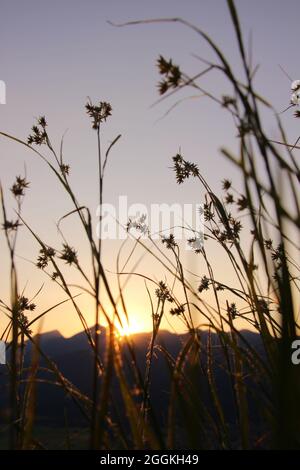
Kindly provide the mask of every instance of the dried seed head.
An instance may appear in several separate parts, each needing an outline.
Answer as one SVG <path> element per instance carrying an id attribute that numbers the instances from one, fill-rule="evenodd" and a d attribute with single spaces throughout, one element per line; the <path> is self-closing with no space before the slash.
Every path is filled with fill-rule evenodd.
<path id="1" fill-rule="evenodd" d="M 29 182 L 26 181 L 26 179 L 21 177 L 22 176 L 17 176 L 15 182 L 11 188 L 11 191 L 16 198 L 20 198 L 20 197 L 24 196 L 24 190 L 29 187 Z"/>
<path id="2" fill-rule="evenodd" d="M 111 107 L 110 103 L 106 102 L 101 102 L 97 105 L 93 105 L 90 101 L 88 102 L 87 102 L 85 106 L 87 113 L 90 117 L 92 121 L 92 128 L 96 130 L 99 129 L 101 123 L 106 121 L 107 117 L 111 116 L 112 107 Z"/>
<path id="3" fill-rule="evenodd" d="M 291 85 L 291 89 L 292 91 L 296 91 L 300 90 L 300 80 L 294 80 Z"/>

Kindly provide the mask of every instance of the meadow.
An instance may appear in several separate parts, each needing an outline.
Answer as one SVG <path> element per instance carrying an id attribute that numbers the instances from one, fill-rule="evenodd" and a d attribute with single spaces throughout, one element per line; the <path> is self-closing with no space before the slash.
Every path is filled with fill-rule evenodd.
<path id="1" fill-rule="evenodd" d="M 10 261 L 10 294 L 0 301 L 1 314 L 7 319 L 0 338 L 7 343 L 7 365 L 1 365 L 1 446 L 16 449 L 70 448 L 107 449 L 300 449 L 299 366 L 292 361 L 293 345 L 298 336 L 299 286 L 299 227 L 300 223 L 298 145 L 288 140 L 279 114 L 255 88 L 256 68 L 245 41 L 234 1 L 227 2 L 244 78 L 239 78 L 218 44 L 199 27 L 179 18 L 160 19 L 141 22 L 145 28 L 154 23 L 178 23 L 195 32 L 195 41 L 205 41 L 216 55 L 215 63 L 199 58 L 201 70 L 192 77 L 171 59 L 160 55 L 157 59 L 158 88 L 159 100 L 171 100 L 184 88 L 211 100 L 230 115 L 235 125 L 235 138 L 240 151 L 236 154 L 223 147 L 221 152 L 239 172 L 243 192 L 234 188 L 230 177 L 224 176 L 218 195 L 203 176 L 197 162 L 179 152 L 169 160 L 178 185 L 187 185 L 193 179 L 205 193 L 202 214 L 205 222 L 204 243 L 198 245 L 198 233 L 191 233 L 189 243 L 195 257 L 205 268 L 195 287 L 190 273 L 182 261 L 182 249 L 171 231 L 156 240 L 144 225 L 143 219 L 134 223 L 135 234 L 127 227 L 132 243 L 131 259 L 138 248 L 159 262 L 166 275 L 159 281 L 140 273 L 138 269 L 128 272 L 124 266 L 116 274 L 118 290 L 113 289 L 103 261 L 103 244 L 93 224 L 92 209 L 81 204 L 69 177 L 72 170 L 64 159 L 64 142 L 51 135 L 51 125 L 43 115 L 38 118 L 26 141 L 0 131 L 1 137 L 28 149 L 43 162 L 74 208 L 57 222 L 58 232 L 63 241 L 60 250 L 48 245 L 23 216 L 22 205 L 30 186 L 27 176 L 18 176 L 10 189 L 16 203 L 13 209 L 7 207 L 5 191 L 1 188 L 2 228 Z M 48 309 L 42 312 L 18 285 L 17 243 L 23 229 L 29 231 L 39 251 L 38 259 L 32 261 L 41 274 L 59 286 L 82 326 L 81 366 L 76 363 L 80 373 L 87 369 L 89 383 L 80 387 L 74 384 L 51 349 L 43 348 L 43 334 L 37 334 L 39 321 L 62 303 L 55 303 Z M 93 164 L 98 176 L 98 204 L 101 209 L 105 196 L 105 173 L 116 145 L 123 145 L 118 134 L 105 149 L 102 138 L 107 120 L 113 120 L 113 106 L 102 97 L 98 103 L 87 100 L 84 112 L 89 119 L 98 148 Z M 143 276 L 151 310 L 153 332 L 139 335 L 120 335 L 121 326 L 130 316 L 126 304 L 126 286 L 123 282 L 124 275 L 131 279 Z M 44 393 L 44 384 L 49 384 L 47 399 L 70 403 L 80 418 L 69 424 L 68 410 L 56 429 L 39 417 L 39 395 Z M 88 268 L 71 242 L 63 237 L 63 220 L 77 217 L 90 252 Z M 65 266 L 76 272 L 81 285 L 75 286 L 94 303 L 94 327 L 89 327 Z M 201 79 L 213 72 L 220 75 L 229 94 L 217 89 L 214 95 L 202 88 Z M 295 112 L 295 119 L 299 118 L 300 82 L 294 81 L 287 113 Z M 161 329 L 162 318 L 181 321 L 185 333 L 171 336 Z M 264 128 L 265 113 L 272 114 L 281 139 L 272 142 Z M 214 253 L 220 253 L 233 277 L 214 269 Z M 141 21 L 113 26 L 130 28 Z"/>

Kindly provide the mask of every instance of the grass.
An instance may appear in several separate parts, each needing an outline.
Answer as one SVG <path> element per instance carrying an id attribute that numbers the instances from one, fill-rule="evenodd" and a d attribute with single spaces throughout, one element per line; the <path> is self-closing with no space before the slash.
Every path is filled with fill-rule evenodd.
<path id="1" fill-rule="evenodd" d="M 152 312 L 153 332 L 144 362 L 144 371 L 138 364 L 133 338 L 123 337 L 130 358 L 127 362 L 116 334 L 116 323 L 121 322 L 119 304 L 126 316 L 125 289 L 120 280 L 122 276 L 142 276 L 136 271 L 128 273 L 120 268 L 118 275 L 119 293 L 113 293 L 103 265 L 101 238 L 95 237 L 89 208 L 82 206 L 69 182 L 69 167 L 64 161 L 62 141 L 57 151 L 49 136 L 46 118 L 40 117 L 27 142 L 2 132 L 2 136 L 29 148 L 46 164 L 73 204 L 73 210 L 62 218 L 77 216 L 90 248 L 91 277 L 75 251 L 66 241 L 59 251 L 47 245 L 22 217 L 22 202 L 28 185 L 25 177 L 17 179 L 12 189 L 17 205 L 17 220 L 8 220 L 3 192 L 1 192 L 3 225 L 11 261 L 11 302 L 1 301 L 1 310 L 9 321 L 1 339 L 7 339 L 11 353 L 7 368 L 10 379 L 10 412 L 7 423 L 10 430 L 10 448 L 15 449 L 39 448 L 34 432 L 36 394 L 40 357 L 45 361 L 56 382 L 73 401 L 84 416 L 89 433 L 89 448 L 175 449 L 179 446 L 192 449 L 300 448 L 300 407 L 297 399 L 300 389 L 298 369 L 291 361 L 292 343 L 297 337 L 298 329 L 297 316 L 299 297 L 298 233 L 300 220 L 299 191 L 300 171 L 294 154 L 297 148 L 288 142 L 278 115 L 269 103 L 254 90 L 255 70 L 245 46 L 237 12 L 233 1 L 227 0 L 243 71 L 243 79 L 239 79 L 218 45 L 201 29 L 179 18 L 148 20 L 141 23 L 165 22 L 180 23 L 194 31 L 196 36 L 211 47 L 216 57 L 215 64 L 201 59 L 204 69 L 192 78 L 172 61 L 160 56 L 158 61 L 160 101 L 188 87 L 206 96 L 232 116 L 238 134 L 239 154 L 235 155 L 223 147 L 222 154 L 239 170 L 243 187 L 243 193 L 236 191 L 229 179 L 223 180 L 223 194 L 214 193 L 196 165 L 179 153 L 172 158 L 174 174 L 179 185 L 194 177 L 206 193 L 203 214 L 205 222 L 205 246 L 196 247 L 194 256 L 201 258 L 206 270 L 195 289 L 182 262 L 180 248 L 173 235 L 165 236 L 158 243 L 149 232 L 147 242 L 141 237 L 135 237 L 131 258 L 137 247 L 141 247 L 162 264 L 169 282 L 158 282 L 144 276 Z M 93 392 L 91 397 L 74 387 L 42 349 L 31 331 L 31 326 L 50 311 L 40 312 L 30 323 L 25 312 L 36 307 L 18 288 L 15 249 L 20 224 L 24 225 L 31 233 L 40 250 L 37 268 L 42 270 L 59 285 L 79 318 L 93 354 Z M 100 138 L 113 109 L 106 101 L 95 105 L 88 101 L 86 111 L 91 120 L 98 146 L 99 204 L 103 201 L 104 176 L 110 153 L 121 137 L 116 137 L 105 152 Z M 162 430 L 156 419 L 158 410 L 151 394 L 151 384 L 157 351 L 164 356 L 170 375 L 170 383 L 166 425 Z M 189 335 L 176 358 L 158 341 L 162 318 L 167 315 L 176 316 L 181 320 Z M 68 263 L 82 277 L 82 291 L 93 298 L 95 307 L 95 329 L 91 331 L 61 264 Z M 222 393 L 216 381 L 216 348 L 222 352 L 222 369 L 229 381 L 234 402 L 234 432 L 226 414 Z M 200 79 L 213 71 L 220 73 L 231 90 L 231 95 L 215 96 L 202 88 Z M 222 250 L 228 266 L 234 273 L 233 285 L 228 285 L 214 268 L 213 250 L 215 246 Z M 281 142 L 273 143 L 264 130 L 262 115 L 265 110 L 273 114 L 281 137 Z M 258 352 L 236 325 L 240 319 L 259 335 L 264 352 Z M 34 349 L 30 370 L 25 376 L 26 387 L 20 386 L 24 376 L 24 340 L 32 341 Z M 96 332 L 105 319 L 107 330 L 105 354 L 100 353 L 101 336 Z M 260 418 L 261 427 L 255 428 L 250 408 L 250 397 Z M 121 399 L 120 408 L 116 410 L 112 392 L 116 381 Z M 288 198 L 282 197 L 281 181 L 285 181 L 289 188 Z M 204 293 L 211 290 L 213 302 L 208 303 Z M 108 299 L 113 314 L 109 315 L 104 298 Z M 190 245 L 194 248 L 196 234 L 191 234 Z M 208 341 L 203 341 L 203 329 L 209 332 Z M 217 335 L 219 344 L 213 344 L 212 333 Z M 66 425 L 65 437 L 68 443 L 68 429 Z M 42 150 L 47 148 L 49 157 Z"/>

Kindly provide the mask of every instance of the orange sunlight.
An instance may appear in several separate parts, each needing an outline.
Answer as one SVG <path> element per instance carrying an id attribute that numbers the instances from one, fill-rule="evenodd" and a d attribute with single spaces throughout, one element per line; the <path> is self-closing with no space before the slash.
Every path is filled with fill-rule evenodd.
<path id="1" fill-rule="evenodd" d="M 123 325 L 119 325 L 116 327 L 119 335 L 120 337 L 129 336 L 133 334 L 140 333 L 145 331 L 145 326 L 142 322 L 138 322 L 136 318 L 132 318 L 128 320 L 129 321 L 124 320 Z"/>

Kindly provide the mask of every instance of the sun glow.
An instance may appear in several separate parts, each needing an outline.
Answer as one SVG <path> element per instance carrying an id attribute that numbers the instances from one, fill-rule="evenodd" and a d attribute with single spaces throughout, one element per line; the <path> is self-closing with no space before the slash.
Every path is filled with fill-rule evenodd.
<path id="1" fill-rule="evenodd" d="M 118 333 L 120 337 L 129 336 L 133 334 L 141 332 L 144 330 L 143 325 L 136 320 L 135 319 L 131 319 L 127 322 L 128 321 L 124 320 L 122 326 L 117 326 Z"/>

